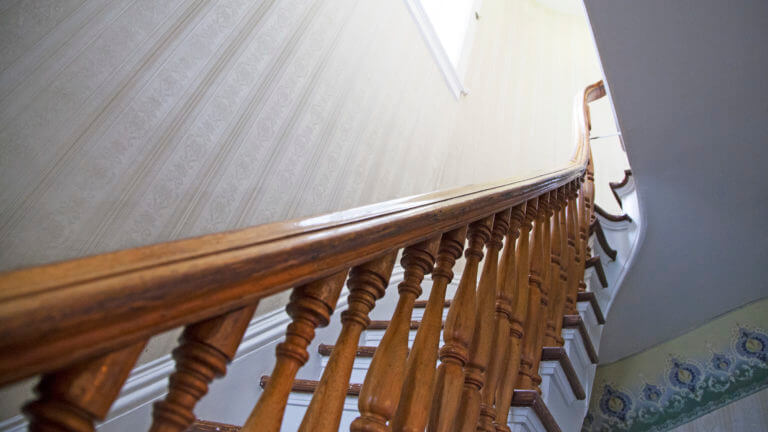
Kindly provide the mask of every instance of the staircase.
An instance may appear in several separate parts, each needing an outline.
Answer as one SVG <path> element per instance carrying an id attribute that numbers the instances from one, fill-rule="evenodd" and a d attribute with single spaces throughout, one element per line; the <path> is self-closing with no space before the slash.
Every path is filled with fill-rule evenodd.
<path id="1" fill-rule="evenodd" d="M 149 429 L 156 432 L 192 430 L 299 431 L 368 430 L 457 430 L 579 430 L 588 404 L 603 324 L 643 231 L 630 178 L 613 187 L 627 215 L 609 215 L 594 203 L 593 169 L 589 141 L 589 102 L 606 94 L 601 82 L 587 88 L 577 110 L 582 130 L 573 162 L 562 169 L 523 180 L 512 180 L 401 199 L 320 217 L 263 226 L 0 274 L 0 329 L 7 337 L 0 341 L 0 385 L 41 373 L 38 398 L 23 407 L 31 430 L 88 431 L 97 423 L 101 431 Z M 129 392 L 151 374 L 145 367 L 130 371 L 149 336 L 184 325 L 167 391 L 139 397 Z M 265 364 L 255 353 L 254 337 L 266 340 L 287 324 L 287 331 L 271 357 L 272 372 L 260 378 L 262 390 L 255 405 L 243 383 Z M 251 320 L 259 299 L 292 288 L 286 316 L 268 325 Z M 226 373 L 230 373 L 207 392 L 213 379 Z M 212 399 L 219 409 L 206 408 Z"/>

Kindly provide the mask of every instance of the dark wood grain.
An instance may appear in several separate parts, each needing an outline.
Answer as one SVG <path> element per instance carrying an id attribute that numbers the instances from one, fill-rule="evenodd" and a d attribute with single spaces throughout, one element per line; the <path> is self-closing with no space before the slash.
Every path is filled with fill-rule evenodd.
<path id="1" fill-rule="evenodd" d="M 606 219 L 610 221 L 617 222 L 622 222 L 624 221 L 629 222 L 633 222 L 630 216 L 626 214 L 616 215 L 612 214 L 608 212 L 598 205 L 594 203 L 594 209 L 597 214 Z"/>
<path id="2" fill-rule="evenodd" d="M 560 432 L 561 429 L 554 418 L 541 397 L 537 391 L 533 390 L 524 390 L 516 389 L 513 394 L 512 403 L 513 407 L 531 407 L 543 425 L 547 432 Z"/>
<path id="3" fill-rule="evenodd" d="M 612 248 L 608 242 L 601 224 L 599 219 L 595 219 L 590 226 L 590 234 L 594 234 L 600 246 L 609 258 L 613 261 L 615 261 L 617 257 L 617 251 Z"/>
<path id="4" fill-rule="evenodd" d="M 597 300 L 594 292 L 588 292 L 579 292 L 577 295 L 577 302 L 589 302 L 591 305 L 597 320 L 600 325 L 605 324 L 605 318 L 603 313 Z"/>
<path id="5" fill-rule="evenodd" d="M 203 420 L 197 419 L 185 432 L 238 432 L 241 428 L 238 426 L 227 424 Z"/>
<path id="6" fill-rule="evenodd" d="M 584 322 L 580 315 L 565 315 L 563 318 L 563 328 L 574 328 L 578 330 L 584 343 L 588 356 L 593 364 L 597 364 L 599 360 L 598 357 L 597 352 L 587 331 Z"/>
<path id="7" fill-rule="evenodd" d="M 623 205 L 621 198 L 618 194 L 618 190 L 627 185 L 629 179 L 632 175 L 632 171 L 628 169 L 624 171 L 624 178 L 619 182 L 610 182 L 609 187 L 617 202 L 621 209 Z"/>
<path id="8" fill-rule="evenodd" d="M 583 400 L 586 398 L 586 394 L 571 361 L 563 347 L 542 347 L 542 361 L 558 361 L 560 364 L 572 390 L 577 400 Z"/>
<path id="9" fill-rule="evenodd" d="M 586 261 L 585 269 L 594 268 L 600 282 L 603 288 L 607 288 L 608 284 L 604 269 L 601 260 L 599 256 L 593 256 Z"/>

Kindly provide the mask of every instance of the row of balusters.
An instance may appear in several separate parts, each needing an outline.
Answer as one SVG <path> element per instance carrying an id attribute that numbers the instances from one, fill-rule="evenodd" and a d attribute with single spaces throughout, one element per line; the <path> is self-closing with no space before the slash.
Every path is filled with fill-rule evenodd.
<path id="1" fill-rule="evenodd" d="M 585 257 L 589 256 L 586 233 L 592 217 L 593 183 L 589 168 L 586 176 L 526 202 L 404 248 L 401 260 L 405 279 L 398 285 L 399 299 L 386 332 L 376 350 L 358 398 L 359 416 L 351 423 L 351 431 L 508 431 L 506 421 L 515 389 L 539 390 L 538 368 L 543 347 L 562 345 L 561 331 L 563 314 L 576 314 L 576 294 L 585 288 L 583 277 Z M 277 360 L 269 382 L 241 430 L 245 431 L 278 431 L 297 370 L 310 358 L 307 349 L 314 337 L 315 329 L 328 324 L 345 281 L 349 290 L 348 309 L 341 313 L 342 328 L 299 431 L 338 431 L 360 335 L 370 324 L 369 314 L 378 300 L 384 296 L 398 251 L 392 249 L 365 263 L 293 289 L 287 309 L 292 321 L 276 351 Z M 154 404 L 151 432 L 183 432 L 195 421 L 194 408 L 214 378 L 225 374 L 257 305 L 252 305 L 186 327 L 173 354 L 176 364 L 165 399 Z M 24 406 L 32 431 L 93 431 L 93 422 L 105 416 L 144 346 L 145 341 L 42 377 L 37 389 L 40 398 Z M 431 272 L 433 285 L 410 353 L 408 339 L 414 302 L 420 296 L 422 279 Z M 447 288 L 453 277 L 453 267 L 463 253 L 467 261 L 443 327 L 442 316 Z M 444 346 L 439 346 L 442 327 Z"/>

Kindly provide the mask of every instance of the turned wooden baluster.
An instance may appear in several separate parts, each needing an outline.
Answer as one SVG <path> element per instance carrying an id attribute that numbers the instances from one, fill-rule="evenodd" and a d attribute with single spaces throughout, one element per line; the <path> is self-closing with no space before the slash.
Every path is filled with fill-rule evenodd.
<path id="1" fill-rule="evenodd" d="M 171 376 L 169 382 L 169 392 L 163 401 L 154 404 L 153 421 L 150 432 L 169 432 L 184 431 L 195 421 L 194 408 L 196 404 L 208 391 L 208 385 L 214 378 L 225 374 L 227 365 L 233 358 L 256 308 L 255 304 L 217 317 L 188 326 L 180 338 L 180 346 L 173 351 L 173 356 L 176 361 L 176 370 Z"/>
<path id="2" fill-rule="evenodd" d="M 525 214 L 525 203 L 512 209 L 509 229 L 507 235 L 506 244 L 500 262 L 497 293 L 495 304 L 495 327 L 490 360 L 487 370 L 485 384 L 481 390 L 480 418 L 477 430 L 490 432 L 494 431 L 494 423 L 496 416 L 494 405 L 497 387 L 501 384 L 501 377 L 509 360 L 510 338 L 510 333 L 514 323 L 514 307 L 513 303 L 516 290 L 517 278 L 515 256 L 516 250 L 515 248 L 520 226 Z M 494 234 L 497 229 L 494 225 Z"/>
<path id="3" fill-rule="evenodd" d="M 538 379 L 538 361 L 540 357 L 541 337 L 544 329 L 546 317 L 545 313 L 546 307 L 542 307 L 542 302 L 547 300 L 543 297 L 544 286 L 548 261 L 544 259 L 550 255 L 545 253 L 546 223 L 548 219 L 548 194 L 544 194 L 538 198 L 536 219 L 531 241 L 532 245 L 529 275 L 528 279 L 529 287 L 528 317 L 526 322 L 523 354 L 521 359 L 519 388 L 533 390 Z"/>
<path id="4" fill-rule="evenodd" d="M 565 260 L 565 236 L 563 230 L 564 205 L 566 201 L 563 188 L 551 194 L 550 199 L 551 206 L 554 212 L 554 217 L 551 224 L 551 258 L 549 294 L 547 326 L 545 337 L 544 346 L 559 346 L 563 338 L 558 333 L 557 321 L 562 322 L 562 308 L 565 298 L 565 284 L 567 279 L 564 266 Z"/>
<path id="5" fill-rule="evenodd" d="M 396 413 L 391 423 L 393 431 L 423 431 L 427 423 L 433 394 L 440 335 L 446 290 L 454 275 L 452 269 L 463 250 L 467 231 L 466 226 L 443 234 L 441 240 L 435 268 L 432 273 L 433 284 L 426 307 L 407 361 L 405 380 Z"/>
<path id="6" fill-rule="evenodd" d="M 586 192 L 587 188 L 586 181 L 581 183 L 581 188 L 578 201 L 579 201 L 578 219 L 579 241 L 578 245 L 581 258 L 584 265 L 590 257 L 591 253 L 588 243 L 588 231 L 590 216 L 587 210 L 586 199 Z M 579 278 L 578 291 L 581 292 L 586 290 L 586 285 L 583 273 L 585 268 L 581 267 L 581 275 Z"/>
<path id="7" fill-rule="evenodd" d="M 286 310 L 293 320 L 287 329 L 285 341 L 279 344 L 276 349 L 277 360 L 269 382 L 241 430 L 245 432 L 279 431 L 288 397 L 297 371 L 310 358 L 306 348 L 314 338 L 315 328 L 327 325 L 336 305 L 347 274 L 347 269 L 327 277 L 293 289 Z"/>
<path id="8" fill-rule="evenodd" d="M 559 221 L 560 231 L 559 235 L 561 252 L 559 269 L 560 281 L 560 285 L 558 289 L 558 296 L 554 302 L 554 309 L 553 313 L 555 328 L 555 342 L 558 346 L 562 346 L 564 342 L 562 335 L 562 320 L 565 310 L 566 300 L 568 295 L 570 263 L 567 236 L 567 213 L 568 196 L 570 192 L 570 185 L 566 185 L 560 189 L 558 197 L 560 201 L 559 212 Z"/>
<path id="9" fill-rule="evenodd" d="M 483 247 L 490 237 L 490 230 L 495 216 L 491 215 L 470 225 L 467 236 L 468 244 L 465 251 L 466 263 L 461 279 L 448 313 L 443 334 L 445 345 L 439 350 L 440 365 L 437 372 L 437 378 L 427 431 L 442 432 L 452 430 L 460 401 L 464 380 L 463 368 L 468 361 L 469 349 L 474 330 L 475 314 L 475 293 L 479 263 L 483 258 Z"/>
<path id="10" fill-rule="evenodd" d="M 560 289 L 560 257 L 561 253 L 560 246 L 560 201 L 558 191 L 552 191 L 549 195 L 549 207 L 554 217 L 550 224 L 550 250 L 549 261 L 544 265 L 549 265 L 547 281 L 548 302 L 547 303 L 546 328 L 544 332 L 544 346 L 555 346 L 555 322 L 554 311 Z"/>
<path id="11" fill-rule="evenodd" d="M 73 366 L 53 373 L 45 374 L 35 389 L 39 398 L 23 406 L 23 411 L 29 420 L 29 430 L 33 432 L 81 432 L 94 431 L 94 422 L 104 419 L 146 343 L 142 341 L 113 352 L 79 363 Z"/>
<path id="12" fill-rule="evenodd" d="M 518 381 L 518 375 L 520 370 L 523 347 L 524 335 L 523 327 L 527 322 L 529 303 L 530 236 L 533 227 L 532 223 L 536 217 L 538 199 L 534 199 L 527 202 L 524 208 L 524 218 L 520 227 L 520 235 L 514 261 L 516 268 L 508 270 L 514 274 L 515 280 L 513 297 L 514 304 L 510 334 L 508 359 L 505 363 L 504 374 L 496 393 L 496 417 L 493 423 L 496 431 L 509 431 L 506 421 L 510 407 L 515 386 Z"/>
<path id="13" fill-rule="evenodd" d="M 313 432 L 324 431 L 338 431 L 351 373 L 361 332 L 370 324 L 369 314 L 378 299 L 384 296 L 397 255 L 396 250 L 383 256 L 353 268 L 348 281 L 349 293 L 349 308 L 341 314 L 342 328 L 321 379 L 299 429 L 301 431 Z"/>
<path id="14" fill-rule="evenodd" d="M 429 273 L 433 268 L 440 238 L 437 236 L 405 249 L 400 263 L 404 268 L 404 280 L 398 285 L 399 299 L 389 325 L 375 353 L 365 379 L 358 401 L 360 416 L 356 418 L 350 426 L 351 431 L 388 431 L 387 423 L 393 417 L 400 397 L 408 352 L 408 335 L 414 302 L 421 293 L 421 283 L 425 274 Z"/>
<path id="15" fill-rule="evenodd" d="M 502 242 L 509 228 L 511 210 L 506 210 L 495 214 L 490 240 L 486 244 L 487 250 L 476 296 L 475 322 L 468 362 L 464 369 L 465 377 L 461 403 L 456 421 L 455 431 L 470 432 L 475 431 L 477 427 L 481 409 L 481 395 L 480 390 L 485 386 L 487 369 L 491 354 L 491 345 L 495 338 L 495 306 L 497 294 L 498 268 L 499 253 L 503 246 Z"/>
<path id="16" fill-rule="evenodd" d="M 579 188 L 578 184 L 578 180 L 574 180 L 569 186 L 568 195 L 568 204 L 566 210 L 568 261 L 568 280 L 566 304 L 565 307 L 566 313 L 572 315 L 577 313 L 577 296 L 579 284 L 583 276 L 583 271 L 584 267 L 580 257 L 578 244 L 578 216 L 577 197 Z M 581 277 L 579 274 L 581 268 Z M 562 327 L 562 322 L 559 326 Z"/>
<path id="17" fill-rule="evenodd" d="M 543 195 L 540 199 L 539 206 L 539 216 L 545 213 L 543 220 L 543 241 L 541 255 L 541 278 L 542 282 L 540 286 L 541 291 L 540 312 L 540 322 L 537 327 L 538 333 L 536 339 L 532 368 L 535 390 L 541 393 L 539 386 L 542 380 L 539 374 L 539 366 L 545 338 L 550 300 L 550 293 L 552 290 L 552 276 L 551 267 L 552 241 L 551 230 L 553 211 L 552 203 L 555 195 L 555 190 L 547 194 Z"/>

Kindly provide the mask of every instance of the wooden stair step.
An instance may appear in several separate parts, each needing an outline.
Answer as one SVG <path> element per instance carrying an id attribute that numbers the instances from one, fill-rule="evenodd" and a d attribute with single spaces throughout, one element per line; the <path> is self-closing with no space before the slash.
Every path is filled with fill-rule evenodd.
<path id="1" fill-rule="evenodd" d="M 547 432 L 561 432 L 561 429 L 538 392 L 534 390 L 523 390 L 515 389 L 513 395 L 511 407 L 530 407 L 536 414 Z"/>
<path id="2" fill-rule="evenodd" d="M 366 330 L 385 330 L 389 327 L 390 320 L 372 320 Z M 420 324 L 420 321 L 410 321 L 410 330 L 417 330 Z"/>
<path id="3" fill-rule="evenodd" d="M 603 288 L 608 288 L 608 283 L 600 257 L 601 256 L 593 256 L 587 260 L 585 266 L 585 270 L 593 266 L 597 274 L 599 280 Z"/>
<path id="4" fill-rule="evenodd" d="M 583 400 L 587 397 L 585 391 L 579 379 L 575 369 L 567 353 L 563 347 L 542 347 L 542 361 L 558 361 L 560 364 L 572 390 L 575 396 L 579 400 Z"/>
<path id="5" fill-rule="evenodd" d="M 416 300 L 414 304 L 414 308 L 426 308 L 427 304 L 428 304 L 428 300 Z M 443 307 L 445 308 L 450 307 L 452 300 L 449 299 L 444 301 L 444 303 Z"/>
<path id="6" fill-rule="evenodd" d="M 368 358 L 372 358 L 376 350 L 377 346 L 358 346 L 355 356 L 358 357 Z M 320 344 L 318 348 L 319 354 L 325 356 L 329 356 L 333 350 L 335 345 L 325 344 Z"/>
<path id="7" fill-rule="evenodd" d="M 625 221 L 629 223 L 632 223 L 632 218 L 626 213 L 618 215 L 611 214 L 597 204 L 595 202 L 594 207 L 595 212 L 607 220 L 614 222 L 620 222 Z"/>
<path id="8" fill-rule="evenodd" d="M 559 432 L 561 431 L 554 418 L 541 397 L 535 390 L 520 390 L 516 389 L 513 394 L 512 407 L 531 407 L 537 415 L 548 432 Z M 315 380 L 310 380 L 296 379 L 292 386 L 291 391 L 296 392 L 313 393 L 319 385 L 319 381 Z M 350 384 L 346 394 L 349 396 L 359 396 L 363 384 Z M 228 425 L 222 425 L 231 429 L 220 429 L 224 432 L 230 432 L 239 431 L 240 427 Z M 260 385 L 263 389 L 271 378 L 266 375 L 261 377 Z M 191 429 L 188 431 L 194 431 L 207 432 L 217 430 L 208 428 L 209 429 Z M 203 422 L 208 425 L 216 423 L 208 422 Z M 194 426 L 201 421 L 197 421 Z"/>
<path id="9" fill-rule="evenodd" d="M 241 427 L 233 425 L 198 419 L 185 431 L 188 432 L 235 432 L 240 431 Z"/>
<path id="10" fill-rule="evenodd" d="M 601 224 L 599 219 L 595 219 L 589 227 L 589 231 L 590 235 L 595 235 L 598 242 L 601 248 L 605 253 L 611 260 L 611 261 L 615 261 L 617 257 L 617 251 L 610 246 L 608 242 Z"/>
<path id="11" fill-rule="evenodd" d="M 598 364 L 598 356 L 593 343 L 586 329 L 586 327 L 580 315 L 565 315 L 563 318 L 563 328 L 573 328 L 577 329 L 582 337 L 588 356 L 593 364 Z"/>
<path id="12" fill-rule="evenodd" d="M 597 300 L 594 292 L 583 291 L 577 294 L 577 302 L 589 302 L 591 305 L 597 320 L 600 325 L 605 324 L 605 320 L 604 315 L 601 309 Z"/>
<path id="13" fill-rule="evenodd" d="M 319 380 L 295 379 L 291 388 L 292 393 L 293 392 L 313 393 L 319 385 Z M 347 396 L 359 396 L 363 384 L 352 383 L 354 384 L 349 384 L 347 391 Z M 270 380 L 270 376 L 265 375 L 260 378 L 260 387 L 264 389 Z"/>

